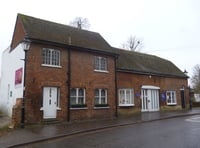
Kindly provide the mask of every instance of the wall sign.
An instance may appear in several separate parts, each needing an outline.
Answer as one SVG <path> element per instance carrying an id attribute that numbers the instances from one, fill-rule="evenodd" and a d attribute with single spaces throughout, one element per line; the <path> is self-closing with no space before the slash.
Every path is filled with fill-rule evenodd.
<path id="1" fill-rule="evenodd" d="M 15 86 L 18 85 L 22 84 L 22 78 L 23 72 L 23 68 L 20 68 L 16 70 L 15 73 Z"/>

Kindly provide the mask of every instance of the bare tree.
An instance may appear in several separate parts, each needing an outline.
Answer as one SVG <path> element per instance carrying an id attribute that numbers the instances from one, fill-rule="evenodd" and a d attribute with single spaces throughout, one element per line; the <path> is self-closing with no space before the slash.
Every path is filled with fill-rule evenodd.
<path id="1" fill-rule="evenodd" d="M 200 66 L 198 63 L 193 69 L 193 76 L 192 74 L 191 80 L 192 86 L 195 91 L 195 92 L 200 93 Z"/>
<path id="2" fill-rule="evenodd" d="M 122 46 L 123 48 L 133 51 L 140 51 L 142 49 L 143 41 L 140 39 L 136 38 L 136 36 L 130 36 L 127 41 L 128 42 L 123 43 Z"/>
<path id="3" fill-rule="evenodd" d="M 88 19 L 87 18 L 77 17 L 71 22 L 70 21 L 70 25 L 76 27 L 80 29 L 89 29 L 90 25 Z"/>

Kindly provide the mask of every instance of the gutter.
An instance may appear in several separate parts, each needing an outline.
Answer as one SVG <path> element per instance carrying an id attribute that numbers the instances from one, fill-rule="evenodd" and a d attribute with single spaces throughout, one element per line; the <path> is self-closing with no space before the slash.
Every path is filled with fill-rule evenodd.
<path id="1" fill-rule="evenodd" d="M 188 79 L 189 77 L 185 75 L 185 76 L 176 75 L 174 74 L 175 75 L 171 74 L 167 74 L 152 72 L 147 72 L 135 70 L 129 69 L 124 69 L 116 68 L 117 70 L 115 71 L 120 72 L 124 72 L 137 74 L 146 75 L 156 76 L 165 77 L 177 78 L 181 78 Z"/>

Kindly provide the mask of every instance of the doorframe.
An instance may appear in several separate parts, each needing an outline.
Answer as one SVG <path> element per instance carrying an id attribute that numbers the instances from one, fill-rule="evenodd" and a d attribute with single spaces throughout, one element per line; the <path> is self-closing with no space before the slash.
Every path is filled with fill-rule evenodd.
<path id="1" fill-rule="evenodd" d="M 57 117 L 57 110 L 61 110 L 60 105 L 60 87 L 54 86 L 43 86 L 42 89 L 42 93 L 41 106 L 40 111 L 43 111 L 43 119 L 52 119 L 50 118 L 45 118 L 44 115 L 45 108 L 44 105 L 44 88 L 56 88 L 57 92 L 56 99 L 56 108 L 55 106 L 56 113 L 55 120 Z"/>
<path id="2" fill-rule="evenodd" d="M 185 91 L 184 87 L 180 89 L 180 91 L 181 103 L 182 109 L 185 109 L 186 108 L 185 97 Z"/>
<path id="3" fill-rule="evenodd" d="M 141 112 L 146 112 L 159 111 L 160 109 L 160 104 L 159 97 L 160 91 L 160 87 L 149 85 L 143 85 L 141 88 Z M 143 110 L 143 105 L 142 107 L 143 103 L 143 90 L 147 90 L 147 94 L 148 96 L 148 91 L 155 90 L 159 91 L 158 92 L 158 97 L 157 102 L 158 100 L 157 104 L 158 102 L 158 109 L 154 110 L 153 111 L 151 107 L 151 109 L 147 109 Z M 147 103 L 147 108 L 148 106 L 148 101 Z M 151 100 L 152 102 L 152 99 Z"/>

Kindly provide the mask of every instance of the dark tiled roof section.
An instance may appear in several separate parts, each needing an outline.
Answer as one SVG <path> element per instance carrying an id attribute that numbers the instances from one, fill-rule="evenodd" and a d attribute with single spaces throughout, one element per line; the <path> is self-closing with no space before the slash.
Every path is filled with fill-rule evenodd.
<path id="1" fill-rule="evenodd" d="M 63 44 L 72 45 L 74 46 L 86 48 L 100 50 L 106 50 L 112 47 L 104 40 L 104 39 L 99 33 L 83 30 L 73 27 L 66 25 L 56 23 L 28 16 L 22 14 L 18 14 L 23 24 L 25 29 L 26 35 L 29 38 L 41 40 L 58 43 Z"/>
<path id="2" fill-rule="evenodd" d="M 182 77 L 187 78 L 187 76 L 178 68 L 171 62 L 169 61 L 153 55 L 145 54 L 137 52 L 124 50 L 113 48 L 113 52 L 114 52 L 120 55 L 117 61 L 117 68 L 118 70 L 134 72 L 137 73 L 141 73 L 155 75 L 178 77 Z"/>

